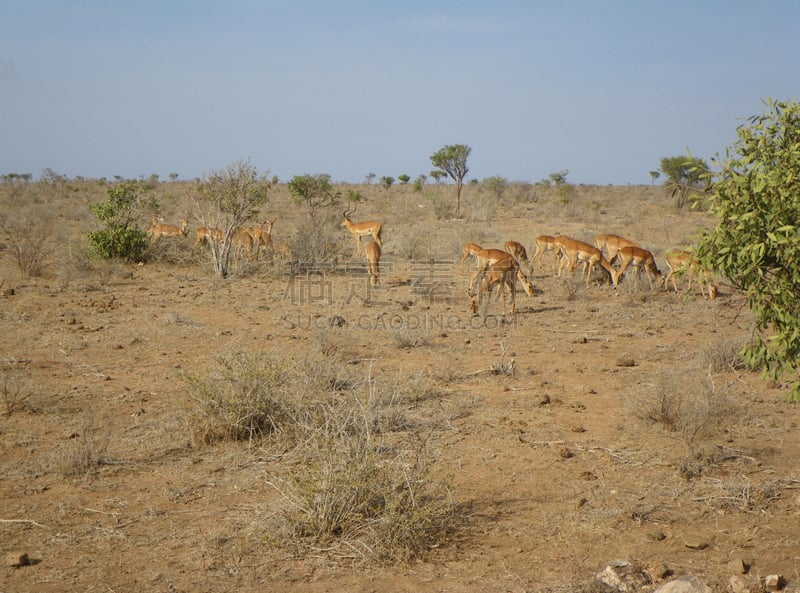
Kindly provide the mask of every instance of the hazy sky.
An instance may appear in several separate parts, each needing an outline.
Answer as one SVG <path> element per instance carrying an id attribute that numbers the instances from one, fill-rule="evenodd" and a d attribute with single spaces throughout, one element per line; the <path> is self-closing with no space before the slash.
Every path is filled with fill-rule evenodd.
<path id="1" fill-rule="evenodd" d="M 661 157 L 686 154 L 708 158 L 733 143 L 737 125 L 764 110 L 761 98 L 794 99 L 800 95 L 800 0 L 735 1 L 669 0 L 506 1 L 440 0 L 236 1 L 0 0 L 0 173 L 40 173 L 45 167 L 69 176 L 104 177 L 178 173 L 180 179 L 202 177 L 241 158 L 285 181 L 295 175 L 327 173 L 336 181 L 362 182 L 367 173 L 388 176 L 429 174 L 430 155 L 446 144 L 471 145 L 468 179 L 499 175 L 512 180 L 537 181 L 566 168 L 571 183 L 650 183 L 649 171 L 659 168 Z"/>

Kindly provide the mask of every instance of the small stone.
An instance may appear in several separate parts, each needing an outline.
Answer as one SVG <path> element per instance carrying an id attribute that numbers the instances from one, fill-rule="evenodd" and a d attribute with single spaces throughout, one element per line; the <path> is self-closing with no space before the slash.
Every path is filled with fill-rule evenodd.
<path id="1" fill-rule="evenodd" d="M 666 564 L 661 563 L 651 566 L 648 572 L 652 580 L 662 580 L 671 574 L 672 572 L 667 566 Z"/>
<path id="2" fill-rule="evenodd" d="M 559 454 L 562 459 L 568 459 L 573 457 L 574 455 L 567 447 L 563 447 L 559 450 Z"/>
<path id="3" fill-rule="evenodd" d="M 647 535 L 648 539 L 652 541 L 662 541 L 666 539 L 666 534 L 659 530 L 650 531 Z"/>
<path id="4" fill-rule="evenodd" d="M 750 567 L 750 563 L 741 558 L 737 558 L 730 561 L 726 565 L 729 572 L 735 575 L 746 574 L 749 572 Z"/>
<path id="5" fill-rule="evenodd" d="M 728 582 L 732 593 L 749 593 L 750 589 L 750 584 L 746 578 L 741 575 L 737 574 L 729 577 Z"/>
<path id="6" fill-rule="evenodd" d="M 777 591 L 784 587 L 785 582 L 782 576 L 774 574 L 772 575 L 767 575 L 764 580 L 765 588 L 769 591 Z"/>
<path id="7" fill-rule="evenodd" d="M 702 536 L 697 534 L 685 534 L 681 537 L 685 546 L 691 549 L 700 550 L 706 549 L 709 545 L 708 540 Z"/>
<path id="8" fill-rule="evenodd" d="M 547 405 L 551 404 L 551 399 L 549 395 L 547 394 L 543 394 L 538 398 L 537 405 L 541 407 Z"/>
<path id="9" fill-rule="evenodd" d="M 688 575 L 683 575 L 674 580 L 667 583 L 656 589 L 655 593 L 713 593 L 711 588 L 706 585 L 699 577 Z"/>
<path id="10" fill-rule="evenodd" d="M 27 566 L 31 563 L 27 553 L 19 552 L 12 552 L 6 555 L 6 564 L 11 567 L 16 568 Z"/>
<path id="11" fill-rule="evenodd" d="M 625 357 L 621 357 L 616 360 L 616 365 L 620 367 L 635 367 L 636 365 L 635 360 L 632 358 Z"/>

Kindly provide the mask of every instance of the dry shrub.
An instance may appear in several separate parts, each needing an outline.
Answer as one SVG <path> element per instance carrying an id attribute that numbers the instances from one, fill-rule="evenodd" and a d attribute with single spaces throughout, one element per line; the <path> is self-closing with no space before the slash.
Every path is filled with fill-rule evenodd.
<path id="1" fill-rule="evenodd" d="M 111 462 L 108 452 L 111 439 L 112 429 L 110 421 L 106 421 L 103 427 L 98 426 L 93 416 L 89 415 L 85 419 L 81 429 L 70 436 L 70 443 L 58 449 L 52 456 L 51 465 L 57 473 L 63 477 L 87 477 L 95 472 L 102 466 Z"/>
<path id="2" fill-rule="evenodd" d="M 430 333 L 428 329 L 424 327 L 411 327 L 406 324 L 400 327 L 390 329 L 393 343 L 399 348 L 408 349 L 423 347 L 429 345 L 430 341 Z"/>
<path id="3" fill-rule="evenodd" d="M 6 236 L 8 243 L 8 247 L 21 272 L 28 276 L 37 277 L 42 275 L 46 267 L 46 260 L 53 252 L 55 248 L 55 241 L 53 235 L 55 224 L 53 215 L 44 208 L 40 207 L 35 209 L 29 208 L 17 213 L 12 217 L 0 217 L 0 228 Z"/>
<path id="4" fill-rule="evenodd" d="M 181 237 L 163 237 L 149 244 L 145 256 L 145 261 L 165 263 L 176 265 L 187 265 L 195 262 L 197 257 L 197 253 L 189 237 L 179 236 Z"/>
<path id="5" fill-rule="evenodd" d="M 8 359 L 0 362 L 0 397 L 5 408 L 4 415 L 9 416 L 14 413 L 24 411 L 30 412 L 34 410 L 30 402 L 33 392 L 22 374 L 21 364 L 13 359 Z"/>
<path id="6" fill-rule="evenodd" d="M 416 230 L 401 233 L 394 245 L 396 254 L 401 258 L 408 260 L 427 260 L 435 257 L 430 241 L 430 237 Z"/>
<path id="7" fill-rule="evenodd" d="M 661 425 L 668 431 L 678 433 L 693 452 L 699 444 L 722 431 L 736 419 L 738 410 L 736 403 L 727 395 L 728 387 L 718 387 L 710 374 L 672 370 L 659 373 L 655 382 L 655 394 L 636 399 L 634 413 L 639 419 L 648 423 Z"/>
<path id="8" fill-rule="evenodd" d="M 462 204 L 462 211 L 466 210 L 469 220 L 483 222 L 492 220 L 495 216 L 499 206 L 499 202 L 496 196 L 481 192 L 482 193 L 468 194 Z"/>
<path id="9" fill-rule="evenodd" d="M 219 357 L 216 366 L 206 376 L 188 375 L 186 379 L 195 403 L 191 421 L 195 428 L 195 443 L 210 443 L 221 440 L 250 440 L 269 434 L 290 424 L 292 414 L 291 405 L 286 396 L 289 366 L 281 360 L 259 353 L 232 353 Z"/>
<path id="10" fill-rule="evenodd" d="M 745 364 L 741 354 L 745 344 L 744 339 L 724 338 L 709 345 L 706 349 L 702 351 L 702 357 L 707 367 L 713 372 L 722 372 L 730 370 L 736 370 L 745 368 Z"/>
<path id="11" fill-rule="evenodd" d="M 411 430 L 403 438 L 396 432 L 399 427 L 386 419 L 397 417 L 396 400 L 385 400 L 378 392 L 375 381 L 368 379 L 343 396 L 318 409 L 323 413 L 309 416 L 316 421 L 308 424 L 308 436 L 295 451 L 295 463 L 285 471 L 271 476 L 268 483 L 281 495 L 281 505 L 266 518 L 270 525 L 266 530 L 269 543 L 279 549 L 290 548 L 300 557 L 312 550 L 326 550 L 330 556 L 361 562 L 388 564 L 416 559 L 446 541 L 458 526 L 459 517 L 448 487 L 431 476 L 434 458 L 430 448 L 430 435 Z"/>
<path id="12" fill-rule="evenodd" d="M 58 253 L 57 276 L 59 287 L 63 290 L 76 280 L 86 278 L 93 272 L 93 265 L 88 246 L 85 242 L 67 241 L 60 245 Z"/>
<path id="13" fill-rule="evenodd" d="M 702 482 L 702 491 L 698 493 L 698 498 L 700 498 L 715 508 L 730 511 L 741 511 L 745 512 L 756 511 L 763 512 L 773 503 L 779 499 L 781 490 L 789 484 L 780 480 L 771 480 L 761 483 L 755 482 L 745 475 L 735 475 L 719 479 L 707 479 Z"/>
<path id="14" fill-rule="evenodd" d="M 289 362 L 261 353 L 225 355 L 206 378 L 191 378 L 188 383 L 198 405 L 193 419 L 207 435 L 217 434 L 224 438 L 249 439 L 269 433 L 282 437 L 259 441 L 263 447 L 272 444 L 280 453 L 283 465 L 272 472 L 267 482 L 281 495 L 280 502 L 259 518 L 253 528 L 279 555 L 288 551 L 300 555 L 323 550 L 330 556 L 368 562 L 389 563 L 413 559 L 445 541 L 457 527 L 458 513 L 447 485 L 431 477 L 435 459 L 431 444 L 436 426 L 429 421 L 424 431 L 409 418 L 395 390 L 382 387 L 372 375 L 350 378 L 343 376 L 333 356 Z"/>

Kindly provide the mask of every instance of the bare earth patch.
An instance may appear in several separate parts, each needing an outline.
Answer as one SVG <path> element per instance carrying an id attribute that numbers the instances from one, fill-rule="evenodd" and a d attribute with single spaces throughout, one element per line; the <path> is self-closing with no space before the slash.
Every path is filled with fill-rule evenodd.
<path id="1" fill-rule="evenodd" d="M 517 293 L 517 317 L 502 318 L 500 301 L 489 302 L 487 316 L 470 316 L 458 246 L 480 232 L 487 247 L 515 238 L 532 251 L 535 235 L 562 232 L 586 240 L 596 232 L 624 232 L 648 244 L 662 264 L 666 248 L 682 246 L 707 219 L 692 212 L 673 213 L 646 188 L 593 188 L 592 196 L 546 217 L 543 203 L 498 206 L 491 221 L 437 221 L 430 208 L 386 210 L 381 284 L 370 288 L 366 272 L 339 271 L 319 279 L 257 274 L 218 282 L 201 262 L 157 263 L 70 276 L 19 276 L 9 250 L 0 250 L 0 279 L 15 290 L 0 297 L 0 540 L 5 557 L 27 554 L 27 566 L 6 562 L 0 573 L 1 591 L 407 591 L 576 591 L 614 559 L 630 561 L 651 572 L 655 586 L 680 574 L 698 575 L 716 591 L 726 590 L 736 561 L 745 561 L 752 577 L 779 574 L 797 591 L 800 556 L 800 408 L 785 401 L 787 391 L 735 363 L 735 349 L 749 336 L 749 318 L 741 296 L 723 283 L 716 301 L 648 289 L 646 280 L 626 279 L 618 289 L 549 276 L 549 261 L 535 271 L 536 298 Z M 331 361 L 347 376 L 369 377 L 400 394 L 405 424 L 392 428 L 403 436 L 427 426 L 436 475 L 450 485 L 463 522 L 450 539 L 411 563 L 379 565 L 350 549 L 306 551 L 301 557 L 271 543 L 268 515 L 281 500 L 269 477 L 286 470 L 291 456 L 261 440 L 204 443 L 191 420 L 195 402 L 185 376 L 207 372 L 224 353 L 263 352 L 310 361 Z M 433 267 L 397 256 L 401 237 L 433 236 L 442 231 L 432 248 L 439 262 Z M 63 240 L 79 240 L 88 221 L 76 220 Z M 425 217 L 422 226 L 412 224 L 411 215 Z M 282 222 L 299 225 L 286 210 Z"/>

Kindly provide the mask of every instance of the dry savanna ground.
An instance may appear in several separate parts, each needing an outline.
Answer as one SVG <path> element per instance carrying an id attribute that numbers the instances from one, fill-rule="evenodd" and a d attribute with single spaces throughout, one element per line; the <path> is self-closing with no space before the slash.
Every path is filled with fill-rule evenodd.
<path id="1" fill-rule="evenodd" d="M 154 191 L 166 223 L 190 218 L 189 236 L 161 239 L 144 266 L 94 261 L 86 257 L 86 234 L 96 223 L 87 206 L 105 199 L 106 188 L 94 181 L 63 181 L 52 185 L 0 186 L 0 476 L 1 592 L 193 591 L 608 591 L 594 576 L 617 559 L 644 570 L 650 590 L 682 574 L 697 575 L 715 590 L 761 591 L 764 575 L 782 574 L 787 590 L 800 590 L 800 407 L 786 402 L 788 390 L 743 367 L 736 353 L 749 336 L 751 320 L 742 296 L 720 278 L 718 299 L 653 290 L 630 273 L 618 288 L 550 275 L 548 259 L 532 271 L 536 297 L 517 293 L 517 315 L 504 317 L 496 299 L 472 317 L 458 260 L 464 241 L 494 248 L 513 238 L 532 250 L 535 235 L 561 233 L 589 241 L 599 232 L 620 233 L 651 249 L 663 270 L 666 249 L 689 246 L 698 230 L 713 224 L 706 213 L 675 209 L 661 187 L 577 186 L 569 190 L 513 185 L 500 196 L 474 184 L 465 188 L 462 220 L 447 220 L 453 186 L 359 188 L 368 198 L 353 218 L 384 220 L 381 282 L 373 288 L 336 211 L 324 218 L 325 229 L 312 229 L 278 184 L 263 214 L 277 219 L 272 235 L 299 249 L 310 231 L 329 237 L 341 255 L 335 267 L 292 276 L 286 261 L 269 256 L 239 263 L 232 278 L 216 280 L 204 249 L 193 245 L 198 203 L 191 183 L 161 183 Z M 243 404 L 233 428 L 220 423 L 222 406 Z M 247 406 L 258 399 L 272 406 L 256 426 Z M 343 502 L 367 493 L 361 507 L 347 507 Z M 24 274 L 17 264 L 23 255 L 35 263 Z M 28 565 L 13 566 L 23 553 Z"/>

